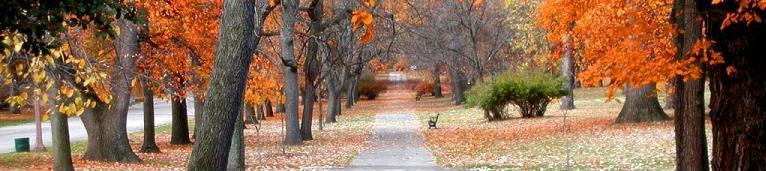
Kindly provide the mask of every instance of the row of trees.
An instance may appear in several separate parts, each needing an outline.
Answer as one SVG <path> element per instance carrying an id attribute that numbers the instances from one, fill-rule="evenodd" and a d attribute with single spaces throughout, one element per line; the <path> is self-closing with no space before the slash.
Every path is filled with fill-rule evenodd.
<path id="1" fill-rule="evenodd" d="M 252 1 L 226 1 L 180 0 L 176 1 L 132 1 L 123 3 L 116 1 L 73 1 L 59 2 L 37 1 L 5 1 L 2 6 L 11 8 L 3 12 L 2 33 L 3 68 L 20 68 L 12 70 L 3 70 L 3 75 L 14 80 L 34 80 L 35 85 L 27 90 L 46 100 L 51 110 L 49 114 L 53 126 L 55 170 L 72 170 L 66 118 L 75 115 L 82 117 L 88 134 L 88 145 L 84 159 L 120 162 L 141 162 L 129 146 L 126 127 L 127 112 L 134 89 L 142 89 L 144 101 L 145 135 L 141 152 L 160 152 L 154 139 L 153 103 L 155 96 L 170 99 L 173 118 L 171 144 L 190 144 L 186 107 L 186 97 L 194 96 L 196 125 L 193 136 L 197 140 L 189 165 L 190 169 L 218 168 L 240 168 L 244 167 L 241 113 L 254 113 L 253 108 L 271 110 L 272 102 L 284 107 L 287 131 L 284 144 L 297 145 L 312 138 L 313 102 L 329 93 L 329 110 L 324 121 L 333 123 L 341 112 L 340 93 L 342 86 L 349 90 L 348 108 L 358 99 L 356 88 L 361 74 L 371 59 L 388 54 L 393 35 L 377 34 L 373 37 L 373 32 L 386 33 L 379 30 L 393 30 L 393 16 L 386 12 L 391 6 L 382 5 L 371 0 L 362 2 L 313 0 L 304 2 L 264 0 Z M 298 98 L 303 95 L 303 121 L 299 121 Z M 28 97 L 24 94 L 11 97 L 15 103 L 24 103 Z M 9 60 L 20 55 L 25 60 Z"/>

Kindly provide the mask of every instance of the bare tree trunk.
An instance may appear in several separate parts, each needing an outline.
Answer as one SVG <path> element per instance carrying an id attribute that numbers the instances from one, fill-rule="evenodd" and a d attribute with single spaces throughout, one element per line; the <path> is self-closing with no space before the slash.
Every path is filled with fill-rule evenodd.
<path id="1" fill-rule="evenodd" d="M 308 48 L 306 52 L 306 64 L 304 64 L 305 80 L 303 103 L 304 107 L 300 130 L 302 140 L 312 140 L 313 138 L 311 127 L 312 127 L 313 113 L 316 89 L 315 91 L 314 84 L 320 71 L 319 65 L 319 61 L 317 60 L 318 44 L 319 39 L 316 38 L 322 30 L 321 25 L 323 15 L 323 0 L 313 0 L 310 6 L 309 18 L 311 19 L 309 30 L 309 35 L 312 35 L 308 40 Z"/>
<path id="2" fill-rule="evenodd" d="M 253 52 L 260 39 L 259 35 L 254 33 L 261 30 L 263 22 L 255 22 L 255 2 L 250 0 L 224 0 L 221 18 L 218 44 L 216 50 L 216 57 L 208 87 L 204 107 L 204 116 L 199 126 L 201 127 L 188 164 L 188 170 L 226 170 L 228 157 L 237 116 L 241 113 L 241 108 L 243 104 L 245 84 Z"/>
<path id="3" fill-rule="evenodd" d="M 453 99 L 455 101 L 455 105 L 459 105 L 463 103 L 464 102 L 466 98 L 464 93 L 467 87 L 466 79 L 465 78 L 464 74 L 456 69 L 451 69 L 450 67 L 450 74 L 452 83 L 452 87 Z"/>
<path id="4" fill-rule="evenodd" d="M 35 133 L 36 135 L 35 140 L 34 151 L 40 153 L 46 151 L 46 149 L 43 143 L 42 134 L 42 129 L 41 108 L 41 104 L 39 95 L 35 94 L 34 97 L 34 103 Z"/>
<path id="5" fill-rule="evenodd" d="M 265 115 L 268 117 L 274 117 L 274 112 L 272 103 L 268 98 L 265 102 Z"/>
<path id="6" fill-rule="evenodd" d="M 171 103 L 172 113 L 172 118 L 171 139 L 170 144 L 174 144 L 178 145 L 183 144 L 191 144 L 189 136 L 188 120 L 187 113 L 186 98 L 182 97 L 174 96 Z"/>
<path id="7" fill-rule="evenodd" d="M 358 80 L 356 76 L 354 76 L 348 82 L 346 88 L 347 92 L 346 93 L 347 95 L 346 108 L 350 108 L 353 107 L 355 99 L 354 95 L 356 91 L 355 89 L 356 87 L 357 80 Z"/>
<path id="8" fill-rule="evenodd" d="M 50 113 L 52 137 L 53 159 L 53 169 L 57 171 L 72 171 L 74 170 L 72 162 L 71 153 L 67 116 L 57 110 L 51 110 Z M 49 99 L 48 101 L 51 109 L 58 109 L 57 105 L 59 104 L 59 99 L 55 98 L 59 95 L 58 92 L 60 85 L 59 81 L 53 81 L 53 83 L 48 90 Z"/>
<path id="9" fill-rule="evenodd" d="M 673 106 L 675 115 L 676 153 L 676 169 L 684 171 L 687 170 L 709 170 L 709 164 L 707 142 L 705 131 L 705 110 L 704 103 L 705 65 L 699 61 L 694 64 L 704 72 L 700 78 L 690 78 L 684 84 L 682 76 L 678 76 L 673 79 L 676 89 L 668 101 Z M 693 45 L 701 36 L 702 27 L 698 17 L 696 2 L 692 0 L 676 0 L 674 5 L 672 18 L 679 16 L 675 20 L 683 31 L 678 34 L 677 41 L 679 54 L 676 60 L 683 61 L 687 60 Z"/>
<path id="10" fill-rule="evenodd" d="M 257 120 L 254 107 L 252 104 L 247 104 L 246 102 L 244 112 L 245 110 L 245 121 L 243 121 L 247 124 L 257 124 L 258 120 Z M 261 111 L 260 107 L 258 110 Z"/>
<path id="11" fill-rule="evenodd" d="M 298 4 L 298 0 L 282 0 L 282 24 L 280 38 L 280 43 L 282 58 L 284 65 L 284 91 L 286 100 L 285 105 L 286 131 L 284 142 L 284 144 L 291 145 L 298 145 L 302 144 L 302 140 L 300 132 L 300 128 L 298 116 L 298 91 L 297 70 L 298 64 L 294 57 L 293 46 L 295 26 L 294 25 L 297 16 Z"/>
<path id="12" fill-rule="evenodd" d="M 766 130 L 766 90 L 766 59 L 766 49 L 763 48 L 766 43 L 766 23 L 760 22 L 747 22 L 743 21 L 732 23 L 724 29 L 720 29 L 727 15 L 739 12 L 742 1 L 725 1 L 715 4 L 708 0 L 697 0 L 697 7 L 703 16 L 708 38 L 715 43 L 713 49 L 721 54 L 725 63 L 708 67 L 709 84 L 711 93 L 710 106 L 710 115 L 713 135 L 712 170 L 766 170 Z M 744 13 L 764 17 L 766 13 L 763 8 L 749 8 Z"/>
<path id="13" fill-rule="evenodd" d="M 443 97 L 441 86 L 441 81 L 440 77 L 441 72 L 441 68 L 439 64 L 440 63 L 435 63 L 433 67 L 433 74 L 432 72 L 434 84 L 434 88 L 432 93 L 435 98 L 439 98 Z"/>
<path id="14" fill-rule="evenodd" d="M 264 106 L 264 105 L 259 104 L 259 105 L 255 106 L 257 107 L 257 118 L 255 119 L 259 120 L 263 120 L 267 119 L 265 117 L 264 108 L 263 110 Z"/>
<path id="15" fill-rule="evenodd" d="M 573 51 L 572 44 L 571 35 L 568 35 L 564 42 L 564 53 L 562 58 L 561 73 L 565 80 L 563 83 L 563 88 L 567 91 L 567 95 L 561 98 L 561 103 L 560 108 L 567 110 L 575 108 L 573 94 L 573 90 L 575 86 L 575 64 Z"/>
<path id="16" fill-rule="evenodd" d="M 652 83 L 636 88 L 629 86 L 625 86 L 626 98 L 625 102 L 615 122 L 618 123 L 626 123 L 649 122 L 668 120 L 669 118 L 664 112 L 659 104 L 655 91 L 656 87 L 656 83 Z"/>
<path id="17" fill-rule="evenodd" d="M 137 32 L 138 26 L 125 18 L 116 21 L 120 29 L 120 35 L 114 41 L 116 53 L 110 84 L 110 90 L 113 100 L 108 104 L 99 100 L 95 94 L 87 94 L 88 98 L 97 102 L 96 107 L 92 109 L 87 109 L 81 117 L 84 125 L 88 134 L 88 146 L 83 158 L 87 160 L 97 160 L 115 162 L 126 162 L 131 163 L 140 162 L 138 156 L 133 152 L 129 143 L 126 126 L 128 109 L 130 104 L 131 92 L 130 94 L 131 83 L 134 78 L 137 56 L 140 55 L 140 49 Z"/>
<path id="18" fill-rule="evenodd" d="M 201 121 L 204 116 L 203 112 L 204 110 L 204 100 L 201 96 L 202 93 L 195 93 L 194 96 L 194 121 L 195 125 L 192 136 L 192 139 L 196 139 L 196 136 L 199 132 L 199 125 Z"/>
<path id="19" fill-rule="evenodd" d="M 337 79 L 335 75 L 328 75 L 328 77 L 326 81 L 327 83 L 328 89 L 327 87 L 328 93 L 328 110 L 327 117 L 325 120 L 326 123 L 332 123 L 337 122 L 336 116 L 340 113 L 340 90 L 339 86 L 336 81 L 336 79 Z"/>
<path id="20" fill-rule="evenodd" d="M 228 156 L 228 161 L 226 170 L 231 171 L 235 170 L 244 171 L 245 169 L 245 157 L 244 153 L 245 149 L 244 138 L 244 123 L 242 117 L 242 113 L 241 109 L 238 116 L 237 114 L 234 130 L 232 136 L 231 147 Z"/>
<path id="21" fill-rule="evenodd" d="M 149 153 L 159 153 L 160 151 L 159 147 L 156 144 L 155 138 L 154 107 L 154 93 L 151 89 L 149 84 L 145 78 L 141 78 L 141 86 L 143 90 L 143 94 L 144 100 L 143 104 L 144 124 L 144 134 L 143 139 L 144 141 L 140 150 L 140 152 Z"/>

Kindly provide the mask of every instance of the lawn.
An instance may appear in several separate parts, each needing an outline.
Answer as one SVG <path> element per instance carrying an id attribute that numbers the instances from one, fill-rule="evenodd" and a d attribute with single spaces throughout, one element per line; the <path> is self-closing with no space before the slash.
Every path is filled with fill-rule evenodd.
<path id="1" fill-rule="evenodd" d="M 675 147 L 672 121 L 649 123 L 616 125 L 612 123 L 623 105 L 615 100 L 607 102 L 602 88 L 576 89 L 575 96 L 577 109 L 566 112 L 567 127 L 570 129 L 565 134 L 564 113 L 558 109 L 558 103 L 551 103 L 544 118 L 521 119 L 516 116 L 509 120 L 489 122 L 484 119 L 481 110 L 458 108 L 439 111 L 424 111 L 417 113 L 423 125 L 421 130 L 425 137 L 427 146 L 435 156 L 441 166 L 464 169 L 499 169 L 562 170 L 569 168 L 587 170 L 599 169 L 614 170 L 672 170 L 675 166 Z M 439 129 L 426 129 L 426 119 L 440 112 Z M 422 100 L 423 105 L 437 105 L 450 102 L 449 100 L 429 98 Z M 711 140 L 708 122 L 708 139 Z M 672 116 L 672 109 L 665 112 Z"/>
<path id="2" fill-rule="evenodd" d="M 306 141 L 304 145 L 295 147 L 283 146 L 281 142 L 284 134 L 281 113 L 256 126 L 247 124 L 245 131 L 246 149 L 246 164 L 248 168 L 265 169 L 322 169 L 339 168 L 348 166 L 355 155 L 368 147 L 367 140 L 371 133 L 375 113 L 383 109 L 379 101 L 365 101 L 360 101 L 360 103 L 352 109 L 344 109 L 343 115 L 339 116 L 337 123 L 325 124 L 322 130 L 317 130 L 318 125 L 314 124 L 314 140 Z M 137 164 L 124 164 L 83 160 L 82 156 L 86 149 L 87 141 L 78 141 L 72 143 L 73 162 L 76 169 L 97 169 L 154 170 L 158 169 L 175 170 L 184 170 L 193 145 L 170 145 L 170 123 L 156 127 L 156 141 L 162 153 L 137 153 L 143 141 L 143 132 L 130 133 L 129 137 L 132 148 L 143 161 Z M 0 170 L 13 170 L 17 169 L 46 170 L 51 168 L 51 152 L 37 153 L 29 152 L 27 153 L 10 153 L 0 154 Z M 190 119 L 190 130 L 193 130 L 193 119 Z"/>

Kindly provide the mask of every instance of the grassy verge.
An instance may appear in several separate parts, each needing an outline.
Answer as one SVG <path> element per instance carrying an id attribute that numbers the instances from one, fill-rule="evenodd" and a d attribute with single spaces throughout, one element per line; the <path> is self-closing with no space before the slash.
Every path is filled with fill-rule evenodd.
<path id="1" fill-rule="evenodd" d="M 475 109 L 455 109 L 419 112 L 418 117 L 424 125 L 429 116 L 441 113 L 439 120 L 439 129 L 421 129 L 426 141 L 426 145 L 436 157 L 437 163 L 443 166 L 462 169 L 553 170 L 573 169 L 578 170 L 660 170 L 673 169 L 675 164 L 675 145 L 672 121 L 649 123 L 616 125 L 612 123 L 621 109 L 622 104 L 614 101 L 606 103 L 605 90 L 600 88 L 576 89 L 575 96 L 577 109 L 566 112 L 568 132 L 564 133 L 564 113 L 559 110 L 556 102 L 550 103 L 546 116 L 541 118 L 521 119 L 516 116 L 510 120 L 488 122 L 483 118 L 482 111 Z M 431 99 L 425 99 L 422 103 L 432 105 L 441 103 Z M 616 99 L 623 100 L 621 96 L 615 96 Z M 509 113 L 516 113 L 512 108 Z M 709 142 L 711 136 L 708 129 Z"/>
<path id="2" fill-rule="evenodd" d="M 24 119 L 18 119 L 4 120 L 0 120 L 0 127 L 11 126 L 19 125 L 21 124 L 30 123 L 34 122 L 34 119 L 26 118 L 22 118 Z"/>

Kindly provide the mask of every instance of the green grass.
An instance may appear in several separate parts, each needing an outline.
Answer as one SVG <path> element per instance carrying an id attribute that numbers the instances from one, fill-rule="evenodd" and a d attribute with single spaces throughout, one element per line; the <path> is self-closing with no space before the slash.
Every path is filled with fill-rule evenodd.
<path id="1" fill-rule="evenodd" d="M 32 163 L 38 162 L 46 159 L 49 154 L 50 156 L 50 152 L 45 152 L 41 154 L 36 153 L 32 152 L 24 152 L 20 153 L 12 152 L 14 153 L 10 153 L 0 154 L 0 168 L 22 168 L 31 164 Z"/>
<path id="2" fill-rule="evenodd" d="M 11 126 L 19 125 L 21 124 L 30 123 L 34 122 L 34 119 L 28 118 L 24 119 L 20 119 L 8 120 L 0 121 L 0 127 Z"/>

